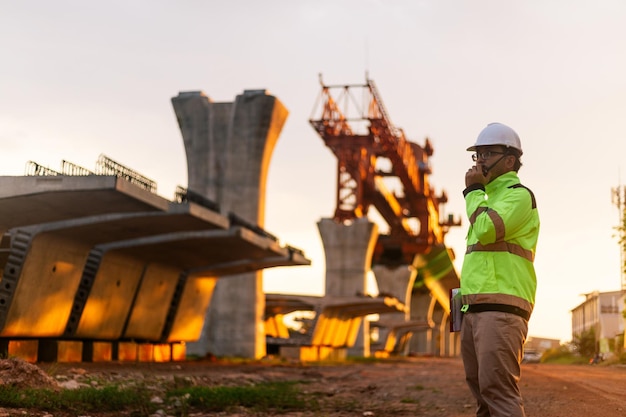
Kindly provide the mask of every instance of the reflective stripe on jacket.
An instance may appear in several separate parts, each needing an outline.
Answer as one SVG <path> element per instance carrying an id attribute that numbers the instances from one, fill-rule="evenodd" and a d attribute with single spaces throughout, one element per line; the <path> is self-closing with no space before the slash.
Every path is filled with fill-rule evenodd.
<path id="1" fill-rule="evenodd" d="M 531 313 L 535 302 L 536 278 L 533 262 L 539 233 L 540 223 L 534 195 L 530 190 L 521 185 L 516 172 L 512 171 L 501 175 L 485 186 L 479 184 L 471 185 L 464 190 L 467 214 L 470 224 L 467 237 L 467 250 L 464 258 L 461 276 L 461 291 L 464 305 L 481 304 L 501 304 L 514 306 Z"/>

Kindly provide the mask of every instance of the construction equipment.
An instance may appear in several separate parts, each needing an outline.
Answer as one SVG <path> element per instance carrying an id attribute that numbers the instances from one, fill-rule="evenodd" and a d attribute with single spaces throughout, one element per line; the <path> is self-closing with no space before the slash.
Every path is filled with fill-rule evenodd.
<path id="1" fill-rule="evenodd" d="M 429 157 L 433 155 L 433 147 L 427 137 L 422 145 L 407 140 L 403 130 L 393 125 L 373 80 L 367 78 L 365 84 L 349 85 L 325 85 L 319 76 L 322 88 L 314 113 L 309 121 L 328 147 L 337 158 L 337 202 L 333 220 L 340 222 L 348 222 L 367 215 L 372 205 L 390 228 L 388 232 L 380 234 L 373 257 L 373 263 L 391 266 L 413 263 L 416 255 L 427 253 L 434 247 L 443 245 L 444 237 L 450 227 L 460 225 L 452 216 L 440 220 L 441 207 L 448 201 L 446 193 L 435 194 L 429 183 L 430 168 Z"/>

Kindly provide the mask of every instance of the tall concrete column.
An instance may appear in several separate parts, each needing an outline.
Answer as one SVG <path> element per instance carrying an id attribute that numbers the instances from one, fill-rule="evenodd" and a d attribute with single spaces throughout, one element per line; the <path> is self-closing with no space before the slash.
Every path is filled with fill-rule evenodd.
<path id="1" fill-rule="evenodd" d="M 407 308 L 405 313 L 400 312 L 396 313 L 380 314 L 379 319 L 380 323 L 385 324 L 392 324 L 404 322 L 410 320 L 410 312 L 412 288 L 417 275 L 417 271 L 409 265 L 400 265 L 394 268 L 383 265 L 375 265 L 373 271 L 377 282 L 379 293 L 393 296 L 402 301 Z M 389 327 L 381 327 L 379 336 L 380 340 L 387 340 L 390 329 Z M 408 353 L 409 344 L 406 347 L 407 352 L 402 353 Z"/>
<path id="2" fill-rule="evenodd" d="M 408 308 L 406 313 L 395 313 L 385 314 L 384 317 L 388 319 L 391 318 L 400 319 L 405 321 L 410 319 L 410 309 L 412 289 L 417 275 L 417 271 L 409 265 L 400 265 L 394 268 L 383 265 L 378 265 L 373 267 L 373 271 L 375 275 L 380 294 L 387 294 L 395 297 L 402 301 Z"/>
<path id="3" fill-rule="evenodd" d="M 266 180 L 272 153 L 289 112 L 278 99 L 262 90 L 246 90 L 231 103 L 214 103 L 202 92 L 181 92 L 172 102 L 183 138 L 187 157 L 188 171 L 188 189 L 218 203 L 223 214 L 231 212 L 251 223 L 264 227 Z M 233 356 L 251 358 L 259 358 L 265 356 L 265 335 L 263 326 L 264 298 L 261 271 L 222 278 L 217 282 L 199 342 L 188 344 L 187 353 L 203 356 L 209 353 L 219 356 Z"/>
<path id="4" fill-rule="evenodd" d="M 360 218 L 349 224 L 340 224 L 331 219 L 323 219 L 317 222 L 325 253 L 326 267 L 325 296 L 351 297 L 360 294 L 365 294 L 367 289 L 367 275 L 370 269 L 373 252 L 378 236 L 378 226 L 366 218 Z M 349 354 L 355 356 L 369 356 L 369 323 L 364 319 L 354 348 L 349 350 Z"/>
<path id="5" fill-rule="evenodd" d="M 436 299 L 429 292 L 423 291 L 414 291 L 411 300 L 411 320 L 422 321 L 428 322 L 431 326 L 435 327 L 435 323 L 433 320 L 433 310 Z M 432 330 L 427 330 L 423 332 L 414 333 L 411 337 L 410 344 L 410 350 L 412 353 L 427 354 L 432 354 Z"/>

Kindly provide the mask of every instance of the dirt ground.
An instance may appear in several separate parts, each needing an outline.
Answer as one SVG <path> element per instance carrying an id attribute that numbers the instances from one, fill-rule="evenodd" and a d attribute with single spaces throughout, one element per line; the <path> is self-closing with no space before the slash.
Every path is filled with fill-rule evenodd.
<path id="1" fill-rule="evenodd" d="M 165 363 L 114 363 L 46 364 L 34 365 L 8 360 L 0 361 L 0 383 L 21 386 L 58 386 L 71 389 L 93 380 L 116 383 L 140 380 L 158 389 L 159 384 L 178 377 L 197 385 L 241 385 L 270 381 L 304 381 L 301 390 L 317 396 L 323 409 L 315 411 L 271 415 L 296 417 L 321 416 L 409 416 L 468 417 L 474 415 L 474 402 L 465 384 L 461 360 L 456 358 L 404 358 L 368 363 L 327 365 L 267 362 L 262 361 L 248 364 L 229 364 L 216 361 L 204 361 Z M 527 415 L 531 417 L 557 417 L 622 416 L 626 414 L 626 366 L 524 364 L 521 384 Z M 0 403 L 0 417 L 28 415 L 54 417 L 70 416 L 63 413 L 49 413 L 39 410 L 19 410 L 2 408 Z M 189 417 L 217 415 L 248 416 L 258 415 L 244 409 L 235 413 L 223 414 L 189 413 Z M 165 410 L 162 416 L 174 414 Z M 91 417 L 104 415 L 96 413 Z"/>

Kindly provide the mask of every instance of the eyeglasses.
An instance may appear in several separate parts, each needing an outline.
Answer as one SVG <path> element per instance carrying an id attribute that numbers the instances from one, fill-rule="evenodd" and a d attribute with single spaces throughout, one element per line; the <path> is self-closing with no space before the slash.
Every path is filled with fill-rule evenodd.
<path id="1" fill-rule="evenodd" d="M 506 154 L 504 152 L 488 151 L 484 151 L 482 152 L 478 152 L 471 155 L 473 161 L 475 162 L 479 159 L 483 159 L 484 160 L 488 159 L 493 155 L 502 155 Z"/>

